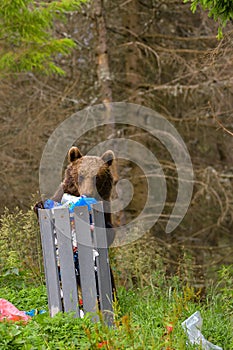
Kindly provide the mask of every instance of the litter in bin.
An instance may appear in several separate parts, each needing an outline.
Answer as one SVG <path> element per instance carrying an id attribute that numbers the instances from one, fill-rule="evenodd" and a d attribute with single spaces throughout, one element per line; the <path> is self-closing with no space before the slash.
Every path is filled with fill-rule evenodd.
<path id="1" fill-rule="evenodd" d="M 91 204 L 96 204 L 97 202 L 97 200 L 95 198 L 89 197 L 84 196 L 78 197 L 65 193 L 64 193 L 60 203 L 55 201 L 51 199 L 48 199 L 44 201 L 44 208 L 47 209 L 53 209 L 57 207 L 69 208 L 70 213 L 73 213 L 76 206 L 87 206 L 89 211 L 91 211 Z"/>
<path id="2" fill-rule="evenodd" d="M 75 207 L 78 206 L 87 206 L 89 211 L 91 210 L 91 204 L 93 204 L 97 203 L 97 200 L 95 198 L 89 197 L 84 196 L 78 197 L 65 193 L 64 193 L 62 198 L 61 200 L 61 204 L 64 205 L 68 205 L 70 212 L 73 212 Z"/>

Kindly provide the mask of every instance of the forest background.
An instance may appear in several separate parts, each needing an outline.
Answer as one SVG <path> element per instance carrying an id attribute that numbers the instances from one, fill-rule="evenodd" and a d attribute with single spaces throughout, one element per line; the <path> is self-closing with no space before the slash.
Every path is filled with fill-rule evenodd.
<path id="1" fill-rule="evenodd" d="M 65 75 L 45 75 L 32 70 L 14 74 L 8 73 L 1 77 L 0 102 L 0 147 L 1 171 L 0 181 L 1 193 L 1 214 L 6 206 L 11 212 L 17 206 L 25 211 L 30 210 L 32 203 L 39 198 L 39 165 L 44 147 L 50 135 L 61 122 L 76 112 L 102 102 L 120 101 L 136 103 L 150 108 L 158 112 L 174 125 L 182 137 L 190 153 L 195 173 L 194 191 L 191 204 L 185 218 L 176 230 L 170 234 L 165 234 L 165 226 L 175 202 L 177 193 L 177 175 L 175 165 L 165 148 L 157 141 L 141 130 L 124 125 L 111 130 L 111 137 L 128 137 L 143 144 L 154 153 L 162 165 L 167 180 L 168 196 L 164 211 L 156 225 L 137 243 L 140 249 L 134 257 L 140 259 L 146 251 L 151 258 L 144 264 L 147 271 L 156 268 L 162 258 L 168 273 L 178 272 L 182 261 L 192 262 L 192 275 L 187 276 L 197 286 L 203 286 L 206 278 L 211 278 L 212 272 L 222 264 L 232 264 L 232 230 L 233 208 L 232 182 L 233 178 L 232 153 L 233 139 L 230 133 L 232 129 L 232 66 L 233 58 L 231 22 L 225 29 L 223 39 L 217 41 L 218 25 L 208 17 L 208 13 L 198 8 L 194 15 L 190 11 L 190 5 L 176 0 L 159 1 L 155 0 L 92 1 L 83 6 L 81 11 L 74 11 L 66 14 L 66 22 L 57 21 L 53 34 L 58 38 L 72 38 L 77 45 L 69 56 L 61 53 L 54 56 L 55 63 L 64 70 Z M 145 202 L 146 185 L 140 169 L 133 163 L 118 162 L 118 178 L 127 178 L 134 184 L 135 196 L 125 211 L 124 220 L 130 221 L 141 211 Z M 106 129 L 100 128 L 84 135 L 76 142 L 84 154 L 97 144 L 106 139 Z M 125 253 L 117 257 L 123 259 Z"/>

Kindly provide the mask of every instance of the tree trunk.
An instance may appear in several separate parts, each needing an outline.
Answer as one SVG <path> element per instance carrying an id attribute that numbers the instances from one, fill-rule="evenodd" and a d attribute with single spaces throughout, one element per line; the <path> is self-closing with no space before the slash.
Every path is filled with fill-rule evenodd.
<path id="1" fill-rule="evenodd" d="M 140 22 L 138 4 L 138 0 L 131 0 L 127 5 L 125 14 L 123 18 L 124 26 L 129 34 L 127 38 L 131 44 L 128 48 L 128 50 L 125 63 L 125 67 L 126 79 L 128 87 L 129 95 L 129 101 L 140 104 L 142 101 L 140 97 L 137 92 L 138 87 L 140 83 L 140 71 L 139 73 L 140 64 L 138 58 L 140 53 L 135 43 L 138 39 L 140 32 Z"/>
<path id="2" fill-rule="evenodd" d="M 98 78 L 100 86 L 102 103 L 106 104 L 112 102 L 112 93 L 111 82 L 112 84 L 109 65 L 108 53 L 107 34 L 105 19 L 103 0 L 94 0 L 94 18 L 96 23 L 97 39 L 98 40 L 97 47 L 97 70 Z"/>
<path id="3" fill-rule="evenodd" d="M 104 0 L 95 0 L 93 5 L 94 13 L 94 17 L 96 25 L 97 41 L 96 53 L 97 55 L 97 71 L 98 79 L 100 87 L 101 99 L 106 108 L 105 114 L 105 120 L 111 123 L 106 125 L 105 139 L 114 139 L 116 131 L 115 124 L 115 119 L 111 109 L 111 102 L 113 101 L 112 92 L 112 82 L 109 64 L 109 62 L 106 22 L 105 17 L 104 4 Z M 114 215 L 114 225 L 120 225 L 125 223 L 124 216 L 123 212 Z M 118 172 L 118 168 L 116 162 L 113 162 L 112 169 L 113 178 L 115 184 L 119 179 Z M 113 144 L 113 150 L 117 155 L 117 144 Z"/>

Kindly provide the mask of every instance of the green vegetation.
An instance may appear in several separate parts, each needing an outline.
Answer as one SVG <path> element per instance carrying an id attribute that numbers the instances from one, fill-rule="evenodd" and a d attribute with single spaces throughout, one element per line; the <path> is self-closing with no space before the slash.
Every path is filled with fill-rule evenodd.
<path id="1" fill-rule="evenodd" d="M 224 28 L 227 23 L 227 22 L 233 19 L 233 4 L 232 0 L 184 0 L 185 3 L 190 2 L 191 2 L 191 8 L 192 12 L 196 11 L 198 5 L 200 5 L 204 10 L 208 10 L 209 16 L 209 17 L 213 17 L 215 21 L 219 21 L 220 25 L 218 31 L 218 38 L 222 38 L 222 32 L 223 26 Z"/>
<path id="2" fill-rule="evenodd" d="M 24 213 L 20 209 L 16 208 L 12 214 L 7 208 L 0 219 L 0 274 L 9 273 L 13 273 L 17 274 L 17 270 L 30 271 L 34 279 L 41 275 L 42 265 L 42 261 L 40 243 L 40 236 L 37 218 L 32 209 Z"/>
<path id="3" fill-rule="evenodd" d="M 225 350 L 233 348 L 232 320 L 233 315 L 232 300 L 228 300 L 230 290 L 226 286 L 226 273 L 230 273 L 230 269 L 223 268 L 223 278 L 218 287 L 209 292 L 205 301 L 201 301 L 198 294 L 189 286 L 182 286 L 176 278 L 167 279 L 162 275 L 158 278 L 158 274 L 154 284 L 144 290 L 140 289 L 126 291 L 124 288 L 119 288 L 119 301 L 116 307 L 115 328 L 108 328 L 101 322 L 93 324 L 88 315 L 83 319 L 75 319 L 72 314 L 57 314 L 54 318 L 50 318 L 47 313 L 35 316 L 25 325 L 7 322 L 0 323 L 0 349 L 97 349 L 101 347 L 105 349 L 190 349 L 194 347 L 185 345 L 187 340 L 181 325 L 184 320 L 197 310 L 201 312 L 203 319 L 203 327 L 202 332 L 207 339 L 215 344 L 221 345 Z M 10 276 L 1 278 L 0 296 L 10 301 L 21 310 L 28 310 L 35 308 L 42 309 L 46 308 L 46 290 L 43 284 L 39 286 L 26 285 L 23 276 L 14 277 L 14 285 Z"/>
<path id="4" fill-rule="evenodd" d="M 60 37 L 55 36 L 55 21 L 64 21 L 69 12 L 79 10 L 81 4 L 87 2 L 84 0 L 72 0 L 50 1 L 18 0 L 17 1 L 1 0 L 0 5 L 0 36 L 2 40 L 0 43 L 0 71 L 7 73 L 12 72 L 38 71 L 42 73 L 51 74 L 51 73 L 64 74 L 64 72 L 56 63 L 56 58 L 59 55 L 66 55 L 70 53 L 71 49 L 75 47 L 75 43 L 72 39 L 60 36 Z"/>
<path id="5" fill-rule="evenodd" d="M 91 322 L 89 314 L 82 319 L 75 319 L 72 313 L 68 314 L 59 313 L 53 318 L 49 317 L 47 303 L 46 289 L 44 283 L 43 272 L 38 269 L 40 259 L 40 249 L 39 244 L 30 249 L 32 242 L 38 231 L 38 225 L 34 225 L 34 218 L 29 212 L 24 214 L 17 209 L 13 216 L 7 210 L 1 221 L 0 238 L 1 256 L 0 297 L 12 302 L 18 309 L 28 311 L 32 309 L 47 310 L 47 313 L 35 315 L 27 324 L 0 322 L 0 349 L 100 349 L 167 349 L 198 349 L 186 344 L 187 338 L 181 324 L 188 317 L 199 309 L 203 320 L 202 334 L 212 343 L 221 346 L 225 350 L 233 349 L 233 336 L 232 332 L 233 318 L 233 266 L 223 266 L 219 272 L 215 283 L 210 284 L 203 295 L 203 290 L 195 289 L 178 274 L 168 277 L 164 270 L 161 257 L 160 267 L 155 270 L 151 270 L 147 277 L 147 284 L 142 278 L 140 270 L 136 268 L 138 261 L 134 262 L 137 272 L 137 284 L 129 288 L 118 286 L 118 293 L 119 299 L 115 307 L 115 326 L 111 328 L 106 327 L 102 321 L 95 324 Z M 30 232 L 26 240 L 26 226 Z M 31 261 L 31 267 L 27 264 Z M 136 253 L 135 245 L 133 252 Z"/>

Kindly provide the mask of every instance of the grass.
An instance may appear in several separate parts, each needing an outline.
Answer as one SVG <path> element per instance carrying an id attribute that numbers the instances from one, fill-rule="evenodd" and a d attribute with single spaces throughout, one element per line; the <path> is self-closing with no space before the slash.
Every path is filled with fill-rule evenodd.
<path id="1" fill-rule="evenodd" d="M 48 315 L 47 298 L 42 265 L 38 224 L 32 211 L 24 213 L 17 209 L 12 215 L 7 209 L 0 221 L 0 297 L 12 302 L 18 309 L 28 311 L 32 309 L 46 309 L 46 313 L 34 317 L 27 324 L 0 322 L 0 349 L 16 349 L 32 350 L 79 349 L 83 350 L 96 349 L 118 350 L 123 349 L 168 350 L 201 349 L 201 346 L 188 344 L 188 339 L 181 325 L 183 321 L 196 311 L 200 311 L 203 321 L 202 332 L 205 338 L 214 344 L 221 346 L 225 350 L 233 350 L 233 266 L 223 266 L 219 271 L 217 280 L 207 287 L 204 295 L 193 288 L 189 274 L 192 272 L 192 260 L 188 261 L 185 266 L 180 266 L 178 274 L 171 277 L 167 276 L 161 256 L 154 254 L 154 246 L 148 239 L 147 244 L 135 244 L 117 251 L 115 255 L 116 259 L 112 255 L 113 269 L 118 283 L 118 295 L 119 299 L 115 307 L 114 318 L 114 327 L 109 328 L 101 321 L 95 324 L 91 322 L 91 315 L 87 315 L 82 319 L 74 318 L 73 313 L 59 314 L 52 318 Z M 153 249 L 149 255 L 150 245 Z"/>
<path id="2" fill-rule="evenodd" d="M 232 296 L 229 286 L 231 277 L 232 267 L 223 267 L 220 272 L 221 279 L 215 288 L 211 288 L 205 300 L 201 300 L 198 294 L 189 285 L 182 285 L 177 278 L 168 279 L 161 273 L 151 277 L 151 283 L 145 288 L 139 288 L 127 290 L 122 287 L 118 289 L 119 300 L 115 308 L 115 320 L 114 327 L 108 328 L 101 321 L 95 324 L 91 322 L 90 315 L 86 315 L 83 320 L 74 318 L 72 313 L 64 314 L 60 313 L 51 319 L 47 313 L 33 317 L 26 325 L 15 323 L 4 322 L 0 323 L 0 349 L 112 349 L 164 349 L 168 350 L 175 349 L 201 349 L 201 347 L 195 347 L 186 344 L 187 338 L 181 324 L 184 320 L 197 310 L 201 312 L 203 323 L 202 334 L 212 343 L 221 346 L 224 350 L 233 349 L 232 323 L 233 319 Z M 46 289 L 44 285 L 35 286 L 26 274 L 0 276 L 0 297 L 8 300 L 21 310 L 40 309 L 47 309 Z"/>

